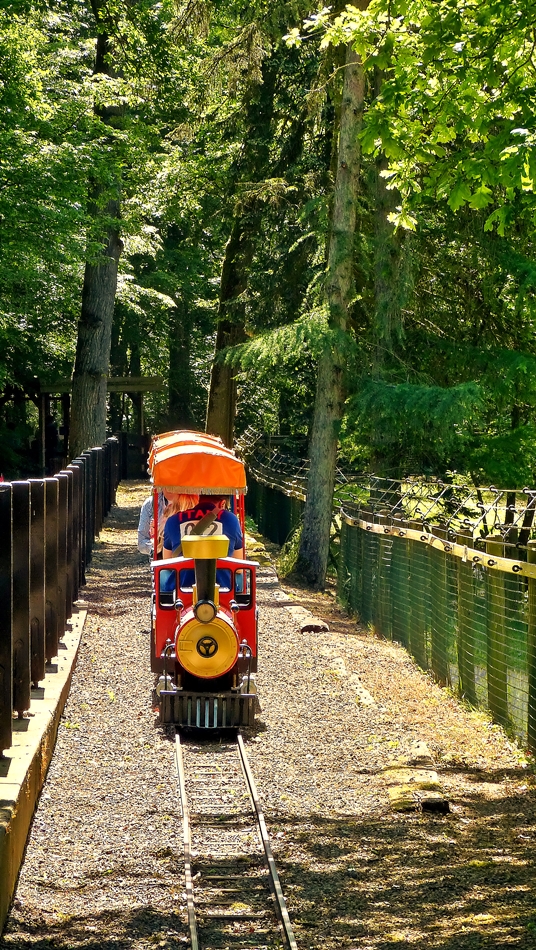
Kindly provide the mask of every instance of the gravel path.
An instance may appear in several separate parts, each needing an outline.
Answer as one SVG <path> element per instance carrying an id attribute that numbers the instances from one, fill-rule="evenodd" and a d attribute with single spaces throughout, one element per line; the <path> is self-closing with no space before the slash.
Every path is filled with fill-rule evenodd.
<path id="1" fill-rule="evenodd" d="M 290 597 L 329 621 L 330 633 L 301 633 L 296 619 L 282 606 L 275 575 L 258 544 L 248 554 L 262 558 L 259 580 L 260 634 L 258 683 L 262 709 L 258 727 L 247 746 L 265 812 L 300 950 L 412 947 L 451 950 L 475 948 L 536 948 L 536 901 L 533 893 L 536 798 L 532 771 L 514 745 L 482 715 L 466 710 L 418 670 L 402 649 L 368 635 L 337 610 L 334 598 L 287 588 Z M 89 611 L 71 692 L 60 729 L 55 754 L 37 810 L 13 907 L 0 947 L 4 950 L 48 948 L 170 948 L 188 946 L 184 907 L 179 815 L 171 742 L 156 724 L 149 698 L 153 680 L 148 661 L 148 613 L 150 589 L 147 561 L 135 551 L 136 516 L 147 489 L 128 481 L 119 488 L 118 500 L 97 545 L 84 596 Z M 409 750 L 415 739 L 425 740 L 434 757 L 452 810 L 448 816 L 394 813 L 389 806 L 383 768 Z M 374 700 L 365 706 L 360 698 L 359 681 Z"/>

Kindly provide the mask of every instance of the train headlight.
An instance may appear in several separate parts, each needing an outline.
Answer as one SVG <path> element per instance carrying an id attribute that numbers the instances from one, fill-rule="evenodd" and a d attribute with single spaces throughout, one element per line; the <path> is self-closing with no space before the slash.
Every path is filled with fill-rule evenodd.
<path id="1" fill-rule="evenodd" d="M 198 621 L 204 624 L 212 622 L 216 616 L 217 609 L 214 603 L 209 600 L 198 600 L 194 606 L 194 613 Z"/>
<path id="2" fill-rule="evenodd" d="M 182 667 L 199 678 L 214 678 L 225 674 L 235 665 L 239 650 L 239 640 L 231 622 L 221 614 L 216 616 L 211 622 L 201 622 L 192 613 L 188 621 L 177 630 L 176 645 L 176 656 Z"/>

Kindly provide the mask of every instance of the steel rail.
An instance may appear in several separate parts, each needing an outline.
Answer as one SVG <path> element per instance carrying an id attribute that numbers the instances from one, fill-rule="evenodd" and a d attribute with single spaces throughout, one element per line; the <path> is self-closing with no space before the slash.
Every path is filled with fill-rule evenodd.
<path id="1" fill-rule="evenodd" d="M 268 874 L 268 880 L 274 900 L 274 907 L 281 930 L 281 934 L 289 950 L 298 950 L 271 848 L 269 837 L 257 790 L 247 756 L 242 736 L 238 732 L 235 746 L 238 752 L 240 767 L 245 780 L 249 797 L 253 807 L 252 814 L 256 817 L 257 830 L 264 852 Z M 187 911 L 191 950 L 200 950 L 200 941 L 195 906 L 192 868 L 191 833 L 189 810 L 186 788 L 186 771 L 183 750 L 179 734 L 174 730 L 175 748 L 175 758 L 180 796 L 183 825 L 183 844 L 185 875 L 185 888 L 187 904 Z M 226 913 L 222 919 L 228 919 Z"/>
<path id="2" fill-rule="evenodd" d="M 175 757 L 179 787 L 183 825 L 183 841 L 185 876 L 185 887 L 187 903 L 188 922 L 190 933 L 191 950 L 199 950 L 199 942 L 196 916 L 195 911 L 191 861 L 191 842 L 189 812 L 186 794 L 186 788 L 184 764 L 180 737 L 174 729 L 175 737 Z"/>
<path id="3" fill-rule="evenodd" d="M 282 926 L 289 950 L 298 950 L 280 882 L 271 847 L 268 833 L 258 794 L 247 756 L 242 736 L 238 732 L 237 743 L 241 762 L 251 798 L 253 802 L 258 822 L 260 836 L 267 860 L 272 890 L 275 898 L 277 912 Z"/>

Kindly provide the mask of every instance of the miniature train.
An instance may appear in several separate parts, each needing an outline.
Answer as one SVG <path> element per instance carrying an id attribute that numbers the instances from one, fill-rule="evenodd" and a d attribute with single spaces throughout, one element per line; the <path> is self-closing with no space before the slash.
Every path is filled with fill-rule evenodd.
<path id="1" fill-rule="evenodd" d="M 151 617 L 151 668 L 159 678 L 154 694 L 162 723 L 197 729 L 232 729 L 253 724 L 258 703 L 256 691 L 258 609 L 256 602 L 256 562 L 228 556 L 229 539 L 221 531 L 216 513 L 189 522 L 181 538 L 180 555 L 152 560 L 153 590 Z M 209 497 L 226 497 L 239 520 L 244 539 L 244 497 L 246 482 L 244 465 L 219 438 L 195 432 L 175 431 L 154 437 L 149 456 L 149 468 L 154 494 L 154 551 L 158 550 L 158 495 L 161 491 Z"/>

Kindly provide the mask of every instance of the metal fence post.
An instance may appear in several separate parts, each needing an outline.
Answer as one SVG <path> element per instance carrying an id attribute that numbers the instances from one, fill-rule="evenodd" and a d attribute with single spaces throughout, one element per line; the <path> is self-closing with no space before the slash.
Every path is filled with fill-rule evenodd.
<path id="1" fill-rule="evenodd" d="M 58 482 L 58 641 L 62 638 L 65 631 L 67 618 L 71 614 L 68 610 L 68 601 L 70 585 L 67 574 L 67 543 L 69 512 L 68 505 L 68 474 L 60 472 L 55 476 Z"/>
<path id="2" fill-rule="evenodd" d="M 12 657 L 13 617 L 12 598 L 13 552 L 12 529 L 12 489 L 10 483 L 0 484 L 0 533 L 2 540 L 0 547 L 0 602 L 2 606 L 0 613 L 0 756 L 12 743 L 12 729 L 13 693 L 12 680 L 13 662 Z"/>
<path id="3" fill-rule="evenodd" d="M 348 567 L 350 539 L 350 529 L 343 516 L 341 519 L 341 535 L 340 550 L 337 577 L 337 596 L 347 609 L 350 607 L 355 610 L 355 605 L 352 604 L 351 591 L 349 587 L 352 577 Z"/>
<path id="4" fill-rule="evenodd" d="M 363 579 L 362 584 L 362 622 L 369 627 L 373 622 L 373 610 L 375 579 L 374 562 L 373 533 L 365 528 L 363 532 L 363 539 L 362 562 L 363 566 L 362 575 Z M 363 519 L 372 522 L 372 512 L 368 511 L 363 511 Z"/>
<path id="5" fill-rule="evenodd" d="M 103 522 L 103 449 L 100 447 L 94 447 L 89 451 L 92 457 L 94 470 L 94 510 L 95 516 L 94 539 L 100 534 Z"/>
<path id="6" fill-rule="evenodd" d="M 426 671 L 429 667 L 429 661 L 427 647 L 427 604 L 429 599 L 427 595 L 430 584 L 430 579 L 428 571 L 428 551 L 424 544 L 417 540 L 410 540 L 409 545 L 409 580 L 411 592 L 409 631 L 409 645 L 411 653 L 420 667 Z M 422 530 L 422 524 L 410 521 L 408 525 L 410 529 Z"/>
<path id="7" fill-rule="evenodd" d="M 71 509 L 72 515 L 70 519 L 70 541 L 71 545 L 70 554 L 70 569 L 71 579 L 72 601 L 71 607 L 78 598 L 80 582 L 80 573 L 81 527 L 80 520 L 81 498 L 81 473 L 80 466 L 71 463 L 66 470 L 70 472 L 72 476 L 71 483 L 72 494 Z"/>
<path id="8" fill-rule="evenodd" d="M 32 686 L 36 688 L 39 681 L 44 678 L 46 661 L 45 656 L 45 621 L 46 607 L 45 584 L 45 482 L 41 479 L 30 479 L 31 520 L 30 579 L 30 615 L 31 637 L 31 678 Z"/>
<path id="9" fill-rule="evenodd" d="M 458 590 L 458 616 L 457 649 L 459 677 L 459 692 L 472 706 L 477 704 L 475 678 L 475 637 L 472 623 L 474 612 L 473 568 L 471 562 L 458 557 L 457 562 Z M 458 533 L 456 542 L 461 545 L 472 547 L 473 541 L 472 533 Z"/>
<path id="10" fill-rule="evenodd" d="M 87 567 L 91 563 L 93 543 L 95 539 L 95 508 L 94 504 L 95 494 L 95 457 L 89 452 L 84 452 L 81 457 L 85 462 L 85 562 Z"/>
<path id="11" fill-rule="evenodd" d="M 528 747 L 532 752 L 536 752 L 536 578 L 528 577 L 528 621 L 527 644 L 528 702 L 527 719 L 527 741 Z M 528 564 L 536 564 L 536 541 L 530 541 L 528 545 Z"/>
<path id="12" fill-rule="evenodd" d="M 378 558 L 377 565 L 377 604 L 375 622 L 376 631 L 383 637 L 390 639 L 392 635 L 391 622 L 391 607 L 392 599 L 391 578 L 392 556 L 392 539 L 384 533 L 377 535 Z M 375 520 L 379 525 L 387 526 L 389 522 L 387 515 L 380 512 L 375 516 Z"/>
<path id="13" fill-rule="evenodd" d="M 67 510 L 66 533 L 66 619 L 71 618 L 75 597 L 74 591 L 75 579 L 75 563 L 73 555 L 74 548 L 74 469 L 66 468 L 59 473 L 62 478 L 67 478 Z"/>
<path id="14" fill-rule="evenodd" d="M 30 487 L 29 481 L 16 481 L 12 483 L 13 535 L 14 542 L 13 547 L 13 708 L 21 719 L 30 705 L 30 683 L 31 661 L 30 632 Z"/>
<path id="15" fill-rule="evenodd" d="M 86 550 L 86 536 L 87 532 L 86 513 L 86 487 L 87 459 L 81 457 L 74 460 L 70 463 L 70 467 L 78 469 L 79 475 L 78 522 L 79 520 L 78 545 L 78 587 L 82 586 L 86 583 L 85 574 L 87 561 Z"/>
<path id="16" fill-rule="evenodd" d="M 409 590 L 409 556 L 407 540 L 400 536 L 400 532 L 404 527 L 402 520 L 397 519 L 394 524 L 396 532 L 392 540 L 391 574 L 392 602 L 392 639 L 407 647 L 409 646 L 409 609 L 410 605 Z"/>
<path id="17" fill-rule="evenodd" d="M 102 446 L 102 481 L 103 485 L 102 496 L 103 500 L 102 503 L 103 519 L 107 516 L 111 506 L 110 494 L 111 492 L 111 445 L 107 439 Z"/>
<path id="18" fill-rule="evenodd" d="M 487 574 L 487 670 L 488 700 L 489 708 L 496 721 L 504 725 L 508 724 L 508 691 L 507 686 L 508 676 L 506 656 L 505 593 L 505 574 L 501 571 L 489 570 Z M 486 553 L 492 557 L 501 557 L 504 549 L 502 539 L 493 541 L 489 537 L 486 541 Z"/>
<path id="19" fill-rule="evenodd" d="M 443 550 L 429 547 L 429 553 L 432 585 L 431 664 L 433 672 L 438 682 L 442 685 L 447 685 L 450 681 L 450 674 L 448 662 L 447 607 L 447 556 Z M 437 527 L 435 534 L 440 537 L 447 534 Z"/>
<path id="20" fill-rule="evenodd" d="M 356 525 L 355 532 L 356 558 L 356 562 L 358 566 L 358 576 L 354 586 L 354 594 L 356 602 L 356 609 L 361 620 L 363 619 L 364 589 L 364 581 L 366 540 L 367 540 L 365 530 Z M 358 516 L 361 517 L 361 511 Z"/>

